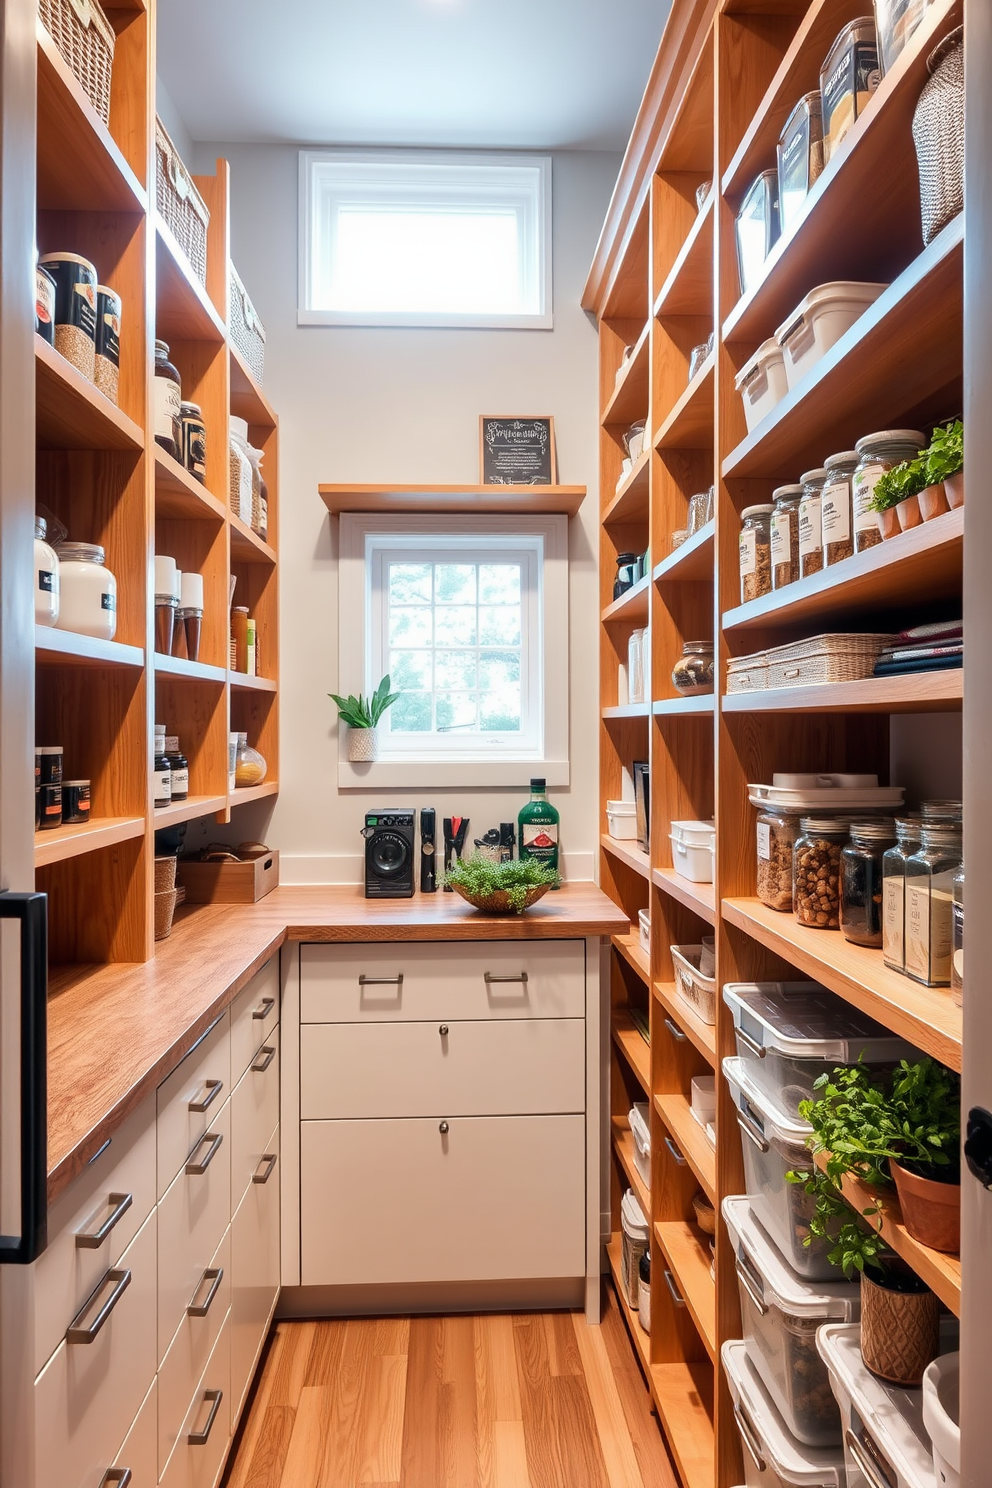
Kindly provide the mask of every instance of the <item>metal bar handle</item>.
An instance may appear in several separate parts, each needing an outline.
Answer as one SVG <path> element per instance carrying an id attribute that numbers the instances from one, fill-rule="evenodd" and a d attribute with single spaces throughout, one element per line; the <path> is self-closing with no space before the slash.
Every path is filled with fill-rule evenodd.
<path id="1" fill-rule="evenodd" d="M 664 1017 L 664 1025 L 671 1036 L 675 1041 L 680 1043 L 687 1041 L 687 1036 L 669 1016 Z"/>
<path id="2" fill-rule="evenodd" d="M 886 1477 L 880 1476 L 880 1469 L 870 1456 L 865 1446 L 849 1427 L 845 1434 L 845 1442 L 857 1466 L 867 1481 L 871 1488 L 892 1488 Z"/>
<path id="3" fill-rule="evenodd" d="M 34 893 L 0 892 L 0 918 L 20 921 L 20 1046 L 19 1069 L 20 1093 L 20 1234 L 0 1236 L 0 1264 L 31 1264 L 47 1246 L 47 970 L 48 964 L 47 895 Z"/>
<path id="4" fill-rule="evenodd" d="M 185 1166 L 185 1174 L 192 1176 L 200 1176 L 205 1174 L 212 1161 L 223 1142 L 223 1134 L 206 1132 L 200 1139 L 193 1149 Z M 194 1154 L 202 1147 L 205 1142 L 210 1142 L 210 1147 L 202 1161 L 197 1163 L 193 1161 Z"/>
<path id="5" fill-rule="evenodd" d="M 222 1282 L 224 1275 L 224 1268 L 217 1267 L 206 1269 L 190 1303 L 187 1308 L 187 1315 L 191 1317 L 205 1317 L 208 1313 Z M 212 1282 L 202 1303 L 196 1304 L 196 1295 L 205 1281 Z"/>
<path id="6" fill-rule="evenodd" d="M 253 1172 L 252 1182 L 260 1185 L 268 1182 L 276 1166 L 278 1158 L 278 1154 L 262 1154 L 258 1168 Z M 261 1170 L 264 1163 L 264 1171 Z"/>
<path id="7" fill-rule="evenodd" d="M 268 1070 L 272 1063 L 276 1055 L 276 1048 L 273 1046 L 262 1046 L 256 1054 L 256 1062 L 252 1062 L 251 1069 L 254 1072 L 264 1072 Z M 259 1060 L 260 1055 L 265 1057 Z"/>
<path id="8" fill-rule="evenodd" d="M 77 1248 L 98 1249 L 132 1205 L 134 1196 L 130 1193 L 110 1193 L 107 1201 L 115 1207 L 99 1229 L 92 1233 L 84 1231 L 76 1232 L 75 1243 Z"/>
<path id="9" fill-rule="evenodd" d="M 275 1006 L 275 998 L 270 996 L 265 996 L 257 1008 L 252 1011 L 252 1019 L 257 1020 L 264 1021 Z"/>
<path id="10" fill-rule="evenodd" d="M 517 983 L 528 985 L 528 972 L 524 970 L 514 974 L 496 974 L 486 971 L 484 975 L 485 985 Z"/>
<path id="11" fill-rule="evenodd" d="M 206 1390 L 203 1396 L 203 1403 L 212 1402 L 208 1416 L 202 1432 L 189 1432 L 187 1439 L 190 1446 L 206 1446 L 223 1398 L 223 1390 Z"/>
<path id="12" fill-rule="evenodd" d="M 189 1102 L 188 1109 L 190 1113 L 205 1113 L 219 1096 L 223 1088 L 224 1081 L 217 1079 L 207 1079 L 205 1083 L 203 1096 L 198 1100 Z"/>
<path id="13" fill-rule="evenodd" d="M 687 1160 L 673 1142 L 669 1136 L 665 1136 L 664 1141 L 667 1148 L 671 1156 L 678 1166 L 687 1166 Z"/>
<path id="14" fill-rule="evenodd" d="M 65 1337 L 67 1344 L 91 1344 L 97 1337 L 131 1282 L 132 1274 L 130 1270 L 111 1269 L 107 1271 L 102 1279 L 68 1327 Z M 110 1281 L 115 1282 L 114 1288 L 93 1321 L 87 1328 L 81 1324 L 95 1299 L 103 1288 Z"/>
<path id="15" fill-rule="evenodd" d="M 115 1467 L 107 1470 L 100 1484 L 100 1488 L 110 1488 L 110 1485 L 115 1485 L 115 1488 L 127 1488 L 132 1480 L 132 1472 L 130 1468 L 124 1467 L 120 1468 Z"/>
<path id="16" fill-rule="evenodd" d="M 402 988 L 404 977 L 402 972 L 394 977 L 373 977 L 362 974 L 359 975 L 359 986 L 394 985 Z"/>
<path id="17" fill-rule="evenodd" d="M 737 1119 L 742 1132 L 755 1147 L 764 1154 L 769 1152 L 769 1145 L 760 1129 L 747 1115 L 738 1109 L 737 1113 Z"/>
<path id="18" fill-rule="evenodd" d="M 686 1305 L 684 1297 L 679 1293 L 673 1276 L 670 1270 L 664 1269 L 663 1274 L 668 1289 L 676 1308 L 684 1308 Z"/>
<path id="19" fill-rule="evenodd" d="M 735 1033 L 738 1041 L 751 1051 L 756 1057 L 763 1060 L 767 1057 L 767 1049 L 756 1041 L 741 1025 L 735 1026 Z"/>
<path id="20" fill-rule="evenodd" d="M 735 1264 L 738 1279 L 760 1316 L 765 1316 L 769 1309 L 758 1289 L 756 1280 L 741 1256 L 737 1256 Z"/>
<path id="21" fill-rule="evenodd" d="M 766 1461 L 760 1450 L 757 1433 L 745 1409 L 742 1404 L 734 1403 L 734 1417 L 744 1445 L 752 1459 L 758 1472 L 763 1474 L 766 1470 Z"/>

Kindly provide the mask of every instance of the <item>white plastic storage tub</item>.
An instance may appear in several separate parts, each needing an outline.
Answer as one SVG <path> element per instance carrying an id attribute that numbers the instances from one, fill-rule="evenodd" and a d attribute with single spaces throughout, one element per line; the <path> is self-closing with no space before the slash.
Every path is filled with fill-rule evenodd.
<path id="1" fill-rule="evenodd" d="M 621 1275 L 629 1307 L 636 1312 L 638 1306 L 639 1263 L 650 1242 L 649 1224 L 633 1191 L 628 1189 L 621 1202 L 622 1251 L 621 1258 Z"/>
<path id="2" fill-rule="evenodd" d="M 813 288 L 774 334 L 783 354 L 788 387 L 795 387 L 887 288 L 885 284 L 844 281 L 833 281 Z"/>
<path id="3" fill-rule="evenodd" d="M 936 1488 L 960 1488 L 960 1354 L 956 1352 L 936 1359 L 928 1366 L 923 1379 L 923 1419 L 932 1444 Z"/>
<path id="4" fill-rule="evenodd" d="M 676 989 L 679 995 L 696 1013 L 702 1021 L 711 1026 L 716 1023 L 717 991 L 715 977 L 703 975 L 699 969 L 703 956 L 704 946 L 670 946 L 672 957 Z"/>
<path id="5" fill-rule="evenodd" d="M 831 1321 L 850 1323 L 860 1317 L 860 1285 L 843 1281 L 810 1283 L 793 1272 L 753 1216 L 747 1197 L 730 1197 L 723 1200 L 722 1211 L 734 1247 L 747 1355 L 795 1438 L 810 1446 L 840 1446 L 842 1425 L 826 1367 L 816 1348 L 817 1327 Z"/>
<path id="6" fill-rule="evenodd" d="M 784 1113 L 750 1081 L 739 1058 L 724 1059 L 723 1068 L 737 1112 L 741 1131 L 746 1185 L 753 1215 L 767 1232 L 788 1263 L 800 1276 L 813 1281 L 836 1281 L 839 1273 L 827 1258 L 829 1244 L 816 1238 L 809 1246 L 805 1245 L 815 1202 L 801 1184 L 790 1183 L 785 1176 L 791 1170 L 808 1170 L 813 1162 L 805 1143 L 813 1128 Z"/>
<path id="7" fill-rule="evenodd" d="M 783 352 L 776 339 L 772 337 L 763 342 L 736 377 L 735 386 L 742 400 L 748 434 L 767 416 L 786 395 L 789 389 Z"/>
<path id="8" fill-rule="evenodd" d="M 615 840 L 636 840 L 637 833 L 635 801 L 608 800 L 606 806 L 608 835 Z"/>
<path id="9" fill-rule="evenodd" d="M 638 919 L 639 939 L 640 945 L 646 954 L 650 954 L 650 914 L 648 910 L 642 909 L 638 911 Z"/>
<path id="10" fill-rule="evenodd" d="M 799 1102 L 812 1098 L 815 1079 L 838 1066 L 863 1061 L 873 1068 L 920 1055 L 911 1045 L 893 1037 L 889 1031 L 829 991 L 812 982 L 731 983 L 724 986 L 723 999 L 733 1014 L 737 1051 L 749 1080 L 791 1117 L 799 1119 Z"/>
<path id="11" fill-rule="evenodd" d="M 733 1402 L 735 1418 L 742 1439 L 746 1488 L 845 1488 L 844 1456 L 839 1448 L 817 1448 L 801 1445 L 789 1433 L 747 1358 L 744 1342 L 730 1341 L 722 1345 L 721 1356 Z"/>
<path id="12" fill-rule="evenodd" d="M 675 872 L 693 882 L 712 883 L 714 878 L 715 824 L 711 822 L 691 821 L 672 821 L 670 837 Z"/>
<path id="13" fill-rule="evenodd" d="M 828 1368 L 831 1385 L 841 1411 L 848 1488 L 934 1488 L 934 1468 L 929 1439 L 923 1419 L 923 1390 L 889 1386 L 874 1377 L 863 1364 L 860 1348 L 860 1327 L 856 1325 L 828 1324 L 817 1335 L 818 1348 Z"/>
<path id="14" fill-rule="evenodd" d="M 647 1104 L 637 1103 L 629 1111 L 628 1122 L 634 1142 L 634 1161 L 636 1169 L 646 1186 L 650 1189 L 651 1177 L 651 1145 L 649 1125 L 649 1109 Z"/>

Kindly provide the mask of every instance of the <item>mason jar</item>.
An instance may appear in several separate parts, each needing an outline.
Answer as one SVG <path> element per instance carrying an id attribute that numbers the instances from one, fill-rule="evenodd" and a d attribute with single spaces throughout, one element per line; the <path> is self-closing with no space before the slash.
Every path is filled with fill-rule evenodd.
<path id="1" fill-rule="evenodd" d="M 684 642 L 682 655 L 672 671 L 672 682 L 679 694 L 688 696 L 712 693 L 714 689 L 714 648 L 712 642 L 704 641 Z"/>
<path id="2" fill-rule="evenodd" d="M 793 858 L 795 842 L 800 833 L 800 814 L 775 806 L 770 806 L 758 814 L 756 828 L 757 862 L 757 897 L 769 907 L 780 912 L 791 912 L 793 908 Z"/>
<path id="3" fill-rule="evenodd" d="M 839 929 L 841 862 L 843 849 L 848 840 L 849 832 L 848 817 L 809 817 L 800 818 L 801 834 L 796 841 L 794 851 L 793 891 L 795 916 L 799 924 L 812 928 L 825 929 Z"/>
<path id="4" fill-rule="evenodd" d="M 742 526 L 739 539 L 739 554 L 741 585 L 741 602 L 744 603 L 770 593 L 772 589 L 771 560 L 771 519 L 774 508 L 772 504 L 757 504 L 744 509 L 742 513 Z"/>
<path id="5" fill-rule="evenodd" d="M 60 581 L 60 599 L 58 628 L 111 641 L 116 633 L 117 590 L 115 577 L 105 566 L 105 549 L 98 545 L 65 542 L 59 547 Z"/>
<path id="6" fill-rule="evenodd" d="M 827 479 L 827 470 L 821 467 L 806 472 L 801 477 L 801 497 L 799 505 L 799 553 L 800 577 L 805 578 L 821 571 L 824 566 L 822 523 L 822 492 Z"/>
<path id="7" fill-rule="evenodd" d="M 771 524 L 771 560 L 773 589 L 777 590 L 797 581 L 800 576 L 799 547 L 799 508 L 803 490 L 801 485 L 791 484 L 778 487 L 773 491 L 774 509 Z"/>
<path id="8" fill-rule="evenodd" d="M 829 567 L 851 556 L 854 550 L 852 507 L 852 479 L 860 458 L 855 450 L 837 452 L 824 460 L 826 478 L 821 494 L 821 518 L 824 565 Z"/>
<path id="9" fill-rule="evenodd" d="M 953 880 L 962 865 L 962 837 L 959 824 L 930 825 L 923 823 L 920 848 L 906 861 L 905 972 L 909 977 L 927 986 L 950 986 L 953 940 Z"/>
<path id="10" fill-rule="evenodd" d="M 921 819 L 915 815 L 895 819 L 896 842 L 883 855 L 883 893 L 882 950 L 885 964 L 902 973 L 905 969 L 905 880 L 907 859 L 919 848 L 922 825 Z"/>
<path id="11" fill-rule="evenodd" d="M 952 888 L 952 938 L 951 989 L 953 1000 L 958 1007 L 963 1005 L 964 936 L 964 898 L 965 872 L 963 864 L 954 877 Z"/>
<path id="12" fill-rule="evenodd" d="M 855 442 L 859 460 L 852 479 L 852 502 L 855 548 L 860 552 L 881 543 L 882 537 L 877 514 L 870 505 L 877 484 L 882 475 L 903 462 L 915 459 L 927 443 L 926 437 L 921 431 L 907 430 L 886 430 L 867 435 Z"/>
<path id="13" fill-rule="evenodd" d="M 880 949 L 883 942 L 883 860 L 886 850 L 895 845 L 897 839 L 895 821 L 891 818 L 882 817 L 850 824 L 850 841 L 842 853 L 840 927 L 845 939 L 859 945 Z"/>
<path id="14" fill-rule="evenodd" d="M 34 538 L 35 624 L 45 627 L 57 626 L 60 604 L 60 562 L 55 550 L 47 541 L 47 524 L 44 518 L 36 516 L 35 521 Z"/>

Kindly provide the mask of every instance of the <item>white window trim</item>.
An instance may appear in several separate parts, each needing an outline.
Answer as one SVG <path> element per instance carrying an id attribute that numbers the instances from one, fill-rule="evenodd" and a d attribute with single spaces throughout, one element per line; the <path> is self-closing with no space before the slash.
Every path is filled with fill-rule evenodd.
<path id="1" fill-rule="evenodd" d="M 301 150 L 299 156 L 299 227 L 298 326 L 355 326 L 420 327 L 466 329 L 553 329 L 552 229 L 552 157 L 526 154 L 513 155 L 432 151 L 400 151 L 322 150 Z M 312 309 L 315 178 L 322 163 L 335 160 L 383 164 L 448 163 L 461 166 L 539 166 L 542 174 L 537 208 L 540 251 L 538 278 L 541 289 L 541 311 L 527 315 L 421 312 L 349 312 Z"/>
<path id="2" fill-rule="evenodd" d="M 334 691 L 345 696 L 365 692 L 379 679 L 370 677 L 370 639 L 366 624 L 366 535 L 373 534 L 401 538 L 405 534 L 468 535 L 498 535 L 501 540 L 538 535 L 544 538 L 542 653 L 544 715 L 543 751 L 513 758 L 502 754 L 496 759 L 457 760 L 440 758 L 379 761 L 367 765 L 347 760 L 347 728 L 339 723 L 338 784 L 343 789 L 438 787 L 521 787 L 534 775 L 543 775 L 552 787 L 568 786 L 569 648 L 568 519 L 563 516 L 508 517 L 476 515 L 444 516 L 343 513 L 340 518 L 339 599 L 339 673 Z"/>

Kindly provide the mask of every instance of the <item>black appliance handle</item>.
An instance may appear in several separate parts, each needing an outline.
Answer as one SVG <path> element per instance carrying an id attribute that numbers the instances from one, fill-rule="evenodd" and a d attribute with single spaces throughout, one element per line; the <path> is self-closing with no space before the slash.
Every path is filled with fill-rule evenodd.
<path id="1" fill-rule="evenodd" d="M 0 894 L 0 919 L 18 919 L 20 926 L 20 1235 L 0 1235 L 0 1264 L 31 1264 L 47 1246 L 47 894 L 8 891 Z"/>

